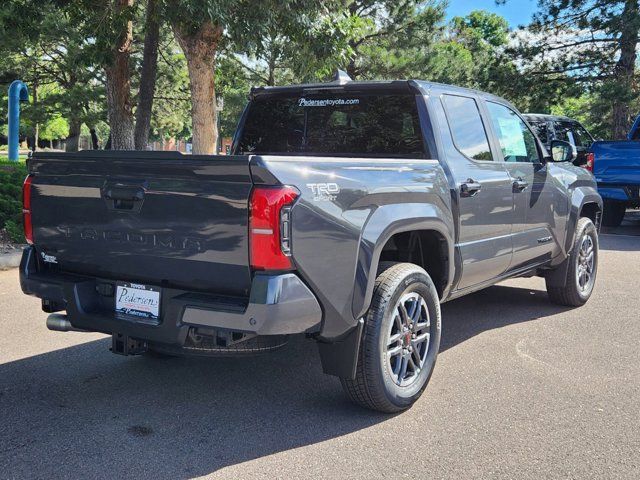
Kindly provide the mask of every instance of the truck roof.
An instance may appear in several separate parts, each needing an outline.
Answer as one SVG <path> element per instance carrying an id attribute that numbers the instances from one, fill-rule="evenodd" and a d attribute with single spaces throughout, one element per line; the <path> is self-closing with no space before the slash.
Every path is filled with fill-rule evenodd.
<path id="1" fill-rule="evenodd" d="M 559 121 L 574 122 L 578 121 L 574 119 L 566 116 L 547 114 L 533 113 L 527 113 L 523 114 L 526 119 L 536 121 Z"/>
<path id="2" fill-rule="evenodd" d="M 335 89 L 346 90 L 381 90 L 403 92 L 419 91 L 428 95 L 432 90 L 436 90 L 471 95 L 512 105 L 507 100 L 489 93 L 473 89 L 440 83 L 416 79 L 398 80 L 380 80 L 354 81 L 344 72 L 338 70 L 331 81 L 283 86 L 267 86 L 253 87 L 250 94 L 252 98 L 264 94 L 292 93 L 302 91 L 327 90 Z"/>

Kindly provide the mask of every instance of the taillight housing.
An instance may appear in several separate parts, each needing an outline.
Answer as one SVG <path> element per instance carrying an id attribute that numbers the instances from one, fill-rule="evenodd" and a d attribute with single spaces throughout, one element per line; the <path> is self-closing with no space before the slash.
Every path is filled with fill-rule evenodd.
<path id="1" fill-rule="evenodd" d="M 588 154 L 587 152 L 587 160 L 585 165 L 584 166 L 588 171 L 593 172 L 594 168 L 595 158 L 595 156 L 593 152 L 589 152 Z"/>
<path id="2" fill-rule="evenodd" d="M 22 196 L 23 202 L 23 219 L 24 235 L 28 244 L 32 245 L 34 242 L 32 218 L 31 201 L 32 175 L 28 175 L 23 184 Z"/>
<path id="3" fill-rule="evenodd" d="M 299 195 L 299 191 L 293 187 L 285 186 L 274 187 L 258 186 L 252 190 L 250 201 L 249 235 L 250 249 L 250 265 L 255 270 L 289 270 L 293 268 L 291 260 L 291 206 Z"/>

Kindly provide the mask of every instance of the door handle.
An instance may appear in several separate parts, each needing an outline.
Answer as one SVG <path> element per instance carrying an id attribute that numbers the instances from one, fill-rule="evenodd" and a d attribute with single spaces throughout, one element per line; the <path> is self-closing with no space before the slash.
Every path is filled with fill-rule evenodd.
<path id="1" fill-rule="evenodd" d="M 139 213 L 142 205 L 144 201 L 146 189 L 145 185 L 134 185 L 110 184 L 106 183 L 103 187 L 101 191 L 107 206 L 110 210 L 123 211 L 135 213 Z"/>
<path id="2" fill-rule="evenodd" d="M 135 201 L 142 201 L 144 197 L 144 189 L 141 187 L 137 187 L 135 188 L 112 188 L 107 190 L 104 195 L 105 199 L 110 200 Z"/>
<path id="3" fill-rule="evenodd" d="M 524 191 L 529 185 L 529 183 L 521 178 L 522 177 L 518 177 L 518 179 L 513 182 L 513 191 L 516 193 Z"/>
<path id="4" fill-rule="evenodd" d="M 466 198 L 472 197 L 476 195 L 481 191 L 482 185 L 474 180 L 470 178 L 460 185 L 460 196 Z"/>

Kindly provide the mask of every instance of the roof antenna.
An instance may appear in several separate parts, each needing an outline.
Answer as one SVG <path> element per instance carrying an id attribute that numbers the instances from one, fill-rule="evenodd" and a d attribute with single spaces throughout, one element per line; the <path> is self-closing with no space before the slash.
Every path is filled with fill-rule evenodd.
<path id="1" fill-rule="evenodd" d="M 332 79 L 331 83 L 335 83 L 341 85 L 343 85 L 347 83 L 352 81 L 352 80 L 348 74 L 344 71 L 339 69 L 337 69 Z"/>

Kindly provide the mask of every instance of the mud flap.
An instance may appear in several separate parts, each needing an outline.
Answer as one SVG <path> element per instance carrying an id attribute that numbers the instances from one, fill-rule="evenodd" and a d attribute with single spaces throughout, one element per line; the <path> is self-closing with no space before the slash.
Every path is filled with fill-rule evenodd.
<path id="1" fill-rule="evenodd" d="M 325 343 L 319 342 L 318 346 L 324 373 L 344 378 L 355 379 L 359 349 L 361 341 L 364 324 L 364 319 L 360 319 L 355 327 L 342 340 L 331 343 Z"/>
<path id="2" fill-rule="evenodd" d="M 570 256 L 568 256 L 562 263 L 552 270 L 548 271 L 545 275 L 545 278 L 548 286 L 553 287 L 561 288 L 566 286 L 567 276 L 569 265 Z"/>

